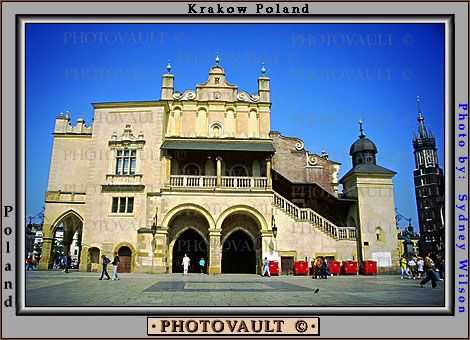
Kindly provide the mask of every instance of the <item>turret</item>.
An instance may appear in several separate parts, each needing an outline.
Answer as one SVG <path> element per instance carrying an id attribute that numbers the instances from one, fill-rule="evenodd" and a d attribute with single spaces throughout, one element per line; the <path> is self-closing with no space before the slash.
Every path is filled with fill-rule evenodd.
<path id="1" fill-rule="evenodd" d="M 270 79 L 266 74 L 266 69 L 263 62 L 263 64 L 261 68 L 261 74 L 258 78 L 258 93 L 260 100 L 260 102 L 264 102 L 269 103 L 270 101 Z"/>
<path id="2" fill-rule="evenodd" d="M 171 65 L 168 61 L 168 63 L 166 67 L 167 73 L 163 74 L 162 77 L 161 98 L 161 100 L 171 100 L 173 99 L 174 89 L 174 76 L 171 72 Z"/>

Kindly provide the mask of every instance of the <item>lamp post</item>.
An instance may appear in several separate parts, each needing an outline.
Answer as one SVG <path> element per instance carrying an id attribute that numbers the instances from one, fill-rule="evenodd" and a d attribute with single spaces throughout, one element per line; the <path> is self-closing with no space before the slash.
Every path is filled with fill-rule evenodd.
<path id="1" fill-rule="evenodd" d="M 157 232 L 158 227 L 157 226 L 156 221 L 154 221 L 151 227 L 152 239 L 151 243 L 152 251 L 152 274 L 154 270 L 154 259 L 156 247 L 156 243 L 155 236 Z"/>
<path id="2" fill-rule="evenodd" d="M 272 217 L 272 230 L 274 238 L 277 238 L 277 233 L 278 229 L 276 225 L 274 215 Z"/>

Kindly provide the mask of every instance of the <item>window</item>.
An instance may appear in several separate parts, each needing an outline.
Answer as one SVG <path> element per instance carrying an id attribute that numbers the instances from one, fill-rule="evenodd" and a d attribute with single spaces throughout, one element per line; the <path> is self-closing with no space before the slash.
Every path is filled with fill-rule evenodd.
<path id="1" fill-rule="evenodd" d="M 134 175 L 136 170 L 136 150 L 124 149 L 122 150 L 117 150 L 116 157 L 116 166 L 115 175 Z"/>
<path id="2" fill-rule="evenodd" d="M 248 175 L 248 173 L 247 168 L 241 165 L 236 165 L 232 167 L 230 171 L 230 176 L 243 177 L 249 176 Z"/>
<path id="3" fill-rule="evenodd" d="M 134 197 L 113 197 L 112 202 L 112 213 L 122 213 L 120 214 L 129 213 L 133 213 L 134 201 Z"/>
<path id="4" fill-rule="evenodd" d="M 220 78 L 219 77 L 215 77 L 215 84 L 219 84 L 220 82 Z"/>
<path id="5" fill-rule="evenodd" d="M 198 165 L 194 163 L 189 163 L 191 164 L 187 164 L 184 168 L 184 175 L 195 176 L 199 176 L 201 172 L 199 167 Z"/>

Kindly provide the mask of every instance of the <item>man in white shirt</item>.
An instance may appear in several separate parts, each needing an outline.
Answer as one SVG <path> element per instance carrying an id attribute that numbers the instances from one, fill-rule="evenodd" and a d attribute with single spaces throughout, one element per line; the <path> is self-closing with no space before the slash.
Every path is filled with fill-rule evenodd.
<path id="1" fill-rule="evenodd" d="M 188 273 L 190 262 L 190 258 L 186 255 L 188 254 L 185 254 L 182 261 L 183 269 L 184 270 L 183 274 L 185 275 L 189 274 Z"/>

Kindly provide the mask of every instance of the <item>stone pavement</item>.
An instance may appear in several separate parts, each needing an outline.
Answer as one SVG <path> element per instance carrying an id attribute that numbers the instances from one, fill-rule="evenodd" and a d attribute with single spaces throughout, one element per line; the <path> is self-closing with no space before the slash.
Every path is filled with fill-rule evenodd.
<path id="1" fill-rule="evenodd" d="M 242 274 L 229 274 L 214 276 L 195 274 L 184 276 L 180 274 L 142 274 L 138 273 L 122 274 L 119 281 L 98 281 L 98 273 L 72 272 L 68 274 L 54 271 L 26 272 L 26 306 L 99 306 L 103 307 L 120 306 L 150 306 L 155 307 L 178 306 L 236 306 L 240 307 L 253 306 L 267 307 L 274 306 L 370 306 L 374 307 L 389 306 L 444 306 L 444 281 L 439 282 L 436 289 L 431 288 L 430 283 L 423 289 L 418 287 L 418 281 L 410 280 L 402 280 L 397 276 L 386 275 L 380 276 L 342 276 L 330 278 L 326 280 L 315 280 L 305 276 L 285 276 L 266 278 L 254 275 Z M 318 294 L 313 293 L 319 288 Z"/>

